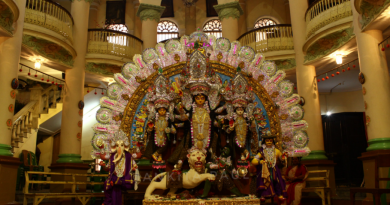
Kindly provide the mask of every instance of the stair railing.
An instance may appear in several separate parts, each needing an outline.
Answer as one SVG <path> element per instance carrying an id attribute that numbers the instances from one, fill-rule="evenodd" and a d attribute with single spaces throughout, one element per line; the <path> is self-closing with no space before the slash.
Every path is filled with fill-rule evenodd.
<path id="1" fill-rule="evenodd" d="M 12 152 L 14 152 L 14 148 L 19 148 L 19 143 L 24 143 L 23 139 L 27 138 L 27 134 L 31 134 L 31 129 L 39 129 L 38 120 L 41 114 L 48 113 L 48 108 L 56 108 L 57 102 L 60 102 L 62 99 L 62 93 L 56 85 L 52 85 L 44 90 L 39 84 L 38 85 L 30 89 L 30 102 L 25 106 L 17 113 L 13 116 L 12 134 L 11 139 Z"/>

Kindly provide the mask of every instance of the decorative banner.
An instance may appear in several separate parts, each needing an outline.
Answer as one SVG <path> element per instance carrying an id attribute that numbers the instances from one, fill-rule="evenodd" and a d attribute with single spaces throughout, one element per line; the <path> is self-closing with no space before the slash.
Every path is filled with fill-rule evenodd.
<path id="1" fill-rule="evenodd" d="M 14 105 L 12 104 L 10 104 L 8 108 L 9 111 L 12 112 L 14 111 Z"/>
<path id="2" fill-rule="evenodd" d="M 81 108 L 79 111 L 79 115 L 82 116 L 83 116 L 83 110 Z"/>
<path id="3" fill-rule="evenodd" d="M 10 119 L 9 118 L 6 122 L 7 126 L 10 127 L 12 126 L 12 120 Z"/>
<path id="4" fill-rule="evenodd" d="M 77 135 L 77 139 L 80 140 L 81 140 L 81 133 L 78 133 Z"/>
<path id="5" fill-rule="evenodd" d="M 19 85 L 19 82 L 17 78 L 14 78 L 11 82 L 11 86 L 13 89 L 17 89 Z"/>
<path id="6" fill-rule="evenodd" d="M 79 127 L 82 127 L 82 121 L 79 121 L 78 124 Z"/>
<path id="7" fill-rule="evenodd" d="M 11 98 L 14 99 L 16 98 L 16 91 L 14 90 L 13 89 L 10 93 Z"/>
<path id="8" fill-rule="evenodd" d="M 78 104 L 78 107 L 81 111 L 84 107 L 84 103 L 81 99 Z"/>
<path id="9" fill-rule="evenodd" d="M 361 71 L 359 74 L 359 78 L 358 78 L 360 83 L 363 84 L 365 83 L 365 77 L 363 73 Z"/>

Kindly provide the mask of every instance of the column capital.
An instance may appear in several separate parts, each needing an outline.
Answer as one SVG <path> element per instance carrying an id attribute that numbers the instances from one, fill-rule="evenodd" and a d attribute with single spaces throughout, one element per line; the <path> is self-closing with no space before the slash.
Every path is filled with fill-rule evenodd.
<path id="1" fill-rule="evenodd" d="M 151 20 L 155 20 L 157 22 L 161 21 L 160 20 L 160 18 L 166 7 L 162 6 L 153 5 L 149 4 L 141 3 L 139 7 L 137 12 L 137 16 L 140 17 L 141 21 L 147 20 L 147 19 Z"/>
<path id="2" fill-rule="evenodd" d="M 241 7 L 239 2 L 231 2 L 227 3 L 213 6 L 218 14 L 220 20 L 224 20 L 222 19 L 227 18 L 231 17 L 237 19 L 239 19 L 242 14 L 244 13 L 242 8 Z"/>

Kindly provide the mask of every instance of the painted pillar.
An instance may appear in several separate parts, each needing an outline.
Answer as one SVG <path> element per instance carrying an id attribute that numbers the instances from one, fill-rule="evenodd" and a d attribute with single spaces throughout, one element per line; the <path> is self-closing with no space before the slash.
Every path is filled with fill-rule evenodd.
<path id="1" fill-rule="evenodd" d="M 141 0 L 140 5 L 137 12 L 137 16 L 141 19 L 142 23 L 142 31 L 141 38 L 143 41 L 143 48 L 154 48 L 157 43 L 157 25 L 160 20 L 160 18 L 165 8 L 165 7 L 161 6 L 161 0 L 152 0 L 154 1 Z M 153 4 L 148 4 L 148 3 L 152 3 L 153 1 Z M 143 2 L 147 2 L 147 3 L 143 3 Z"/>
<path id="2" fill-rule="evenodd" d="M 365 76 L 365 82 L 362 86 L 362 90 L 366 108 L 366 123 L 369 147 L 366 149 L 369 151 L 390 149 L 390 129 L 388 129 L 390 122 L 390 106 L 389 108 L 390 100 L 390 80 L 385 52 L 381 51 L 381 49 L 378 45 L 383 39 L 383 35 L 381 30 L 369 30 L 362 32 L 359 25 L 359 15 L 355 9 L 353 9 L 353 27 L 358 47 L 358 51 L 360 70 Z"/>
<path id="3" fill-rule="evenodd" d="M 190 35 L 191 33 L 196 31 L 196 5 L 192 5 L 194 6 L 186 7 L 185 8 L 185 33 L 186 35 Z"/>
<path id="4" fill-rule="evenodd" d="M 78 106 L 79 102 L 84 100 L 84 90 L 85 68 L 86 60 L 85 62 L 85 57 L 87 49 L 88 20 L 90 3 L 86 1 L 80 1 L 76 0 L 72 2 L 71 9 L 71 13 L 74 20 L 73 32 L 74 40 L 74 47 L 77 53 L 77 56 L 74 60 L 73 68 L 66 70 L 65 83 L 65 90 L 63 100 L 61 131 L 59 155 L 58 163 L 82 163 L 81 156 L 81 145 L 82 125 L 83 115 L 82 117 L 83 110 L 80 110 Z"/>
<path id="5" fill-rule="evenodd" d="M 16 186 L 18 174 L 18 168 L 21 163 L 19 159 L 13 157 L 11 142 L 11 128 L 14 115 L 13 109 L 15 104 L 15 99 L 11 97 L 11 91 L 18 92 L 11 87 L 11 82 L 14 78 L 18 79 L 19 61 L 21 52 L 25 10 L 26 0 L 14 0 L 19 10 L 19 16 L 15 17 L 13 24 L 14 29 L 13 33 L 13 37 L 0 37 L 0 94 L 1 98 L 0 105 L 0 170 L 0 193 L 0 204 L 6 204 L 15 201 Z M 12 106 L 12 111 L 9 110 L 9 106 Z"/>
<path id="6" fill-rule="evenodd" d="M 305 104 L 303 107 L 305 111 L 304 119 L 308 122 L 309 126 L 307 130 L 310 139 L 308 147 L 312 150 L 309 156 L 303 158 L 303 160 L 326 160 L 327 158 L 324 151 L 324 145 L 322 123 L 320 108 L 319 94 L 318 91 L 317 82 L 315 78 L 316 74 L 315 67 L 311 65 L 304 65 L 304 55 L 302 48 L 306 40 L 305 35 L 306 28 L 305 19 L 305 14 L 308 7 L 307 1 L 297 0 L 290 0 L 290 7 L 292 27 L 294 35 L 293 38 L 296 63 L 296 70 L 298 94 L 305 99 Z"/>
<path id="7" fill-rule="evenodd" d="M 238 21 L 240 17 L 244 12 L 239 3 L 240 2 L 228 0 L 219 0 L 218 2 L 219 4 L 214 6 L 214 7 L 218 14 L 219 19 L 221 20 L 222 26 L 222 36 L 230 40 L 231 42 L 236 40 L 239 36 L 239 30 Z"/>
<path id="8" fill-rule="evenodd" d="M 140 4 L 138 0 L 134 0 L 136 1 L 133 1 L 134 7 L 134 36 L 135 36 L 141 39 L 142 31 L 142 23 L 140 17 L 137 16 L 137 12 Z"/>
<path id="9" fill-rule="evenodd" d="M 15 0 L 16 3 L 19 9 L 19 15 L 14 25 L 14 37 L 0 37 L 0 95 L 2 98 L 0 102 L 0 134 L 0 155 L 4 156 L 8 156 L 12 157 L 13 155 L 11 151 L 11 127 L 13 122 L 15 99 L 11 97 L 11 91 L 16 92 L 18 91 L 16 89 L 12 89 L 11 83 L 14 78 L 18 79 L 19 61 L 21 52 L 23 31 L 24 22 L 25 14 L 25 10 L 26 0 Z M 10 105 L 12 107 L 12 111 L 9 110 Z"/>

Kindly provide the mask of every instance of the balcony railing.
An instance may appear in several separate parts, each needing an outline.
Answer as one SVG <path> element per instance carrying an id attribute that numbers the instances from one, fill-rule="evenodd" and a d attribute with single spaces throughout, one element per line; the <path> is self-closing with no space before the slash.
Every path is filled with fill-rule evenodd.
<path id="1" fill-rule="evenodd" d="M 306 34 L 307 38 L 308 38 L 321 28 L 331 23 L 352 15 L 351 3 L 350 0 L 318 0 L 312 3 L 306 12 Z"/>
<path id="2" fill-rule="evenodd" d="M 293 40 L 293 36 L 292 31 L 291 24 L 279 24 L 277 25 L 263 27 L 249 31 L 242 35 L 237 39 L 241 44 L 243 46 L 250 46 L 257 52 L 267 52 L 271 51 L 290 50 L 294 50 Z"/>
<path id="3" fill-rule="evenodd" d="M 70 13 L 64 8 L 58 4 L 54 2 L 47 0 L 27 0 L 26 6 L 25 17 L 25 22 L 28 23 L 38 25 L 46 28 L 58 33 L 63 36 L 71 42 L 73 41 L 72 33 L 73 23 L 74 25 L 73 19 Z"/>
<path id="4" fill-rule="evenodd" d="M 133 56 L 138 53 L 142 53 L 143 41 L 136 37 L 130 34 L 122 32 L 112 30 L 100 29 L 88 29 L 88 53 L 101 54 L 106 54 L 118 56 L 127 58 L 132 60 Z"/>

